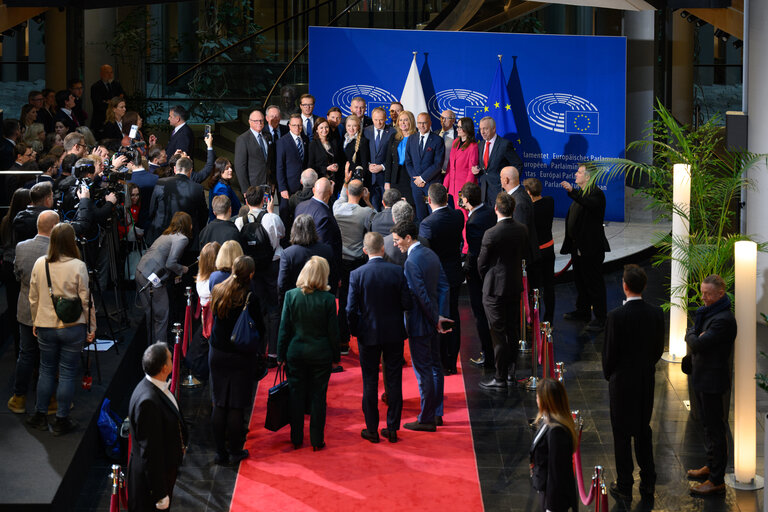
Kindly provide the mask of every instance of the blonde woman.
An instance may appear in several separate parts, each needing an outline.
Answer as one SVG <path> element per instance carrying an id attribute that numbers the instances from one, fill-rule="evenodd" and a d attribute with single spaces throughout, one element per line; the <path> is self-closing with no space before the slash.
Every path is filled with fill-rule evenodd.
<path id="1" fill-rule="evenodd" d="M 534 489 L 538 491 L 541 502 L 541 511 L 562 512 L 572 509 L 578 511 L 578 497 L 572 462 L 572 458 L 578 439 L 568 402 L 566 391 L 562 383 L 553 379 L 541 379 L 538 384 L 536 397 L 538 408 L 537 420 L 539 427 L 530 450 L 532 469 L 532 484 Z"/>
<path id="2" fill-rule="evenodd" d="M 201 251 L 198 262 L 198 273 L 196 277 L 196 290 L 198 295 L 201 308 L 202 324 L 202 334 L 205 339 L 210 337 L 213 319 L 209 304 L 211 294 L 211 290 L 209 281 L 211 274 L 216 270 L 215 262 L 221 247 L 218 242 L 210 242 L 205 245 Z"/>
<path id="3" fill-rule="evenodd" d="M 43 154 L 46 135 L 43 123 L 33 123 L 29 125 L 24 133 L 23 141 L 29 146 L 33 148 L 36 153 Z"/>
<path id="4" fill-rule="evenodd" d="M 233 264 L 236 259 L 244 254 L 241 246 L 239 242 L 235 240 L 228 240 L 221 245 L 215 260 L 215 271 L 212 272 L 209 279 L 209 287 L 212 293 L 215 286 L 228 278 L 231 273 Z"/>
<path id="5" fill-rule="evenodd" d="M 278 364 L 285 363 L 291 395 L 291 441 L 295 449 L 302 447 L 305 404 L 309 398 L 311 410 L 310 417 L 310 440 L 315 452 L 325 447 L 324 430 L 326 415 L 326 395 L 332 363 L 340 361 L 339 337 L 335 298 L 328 290 L 329 265 L 327 260 L 319 256 L 312 256 L 299 274 L 296 284 L 297 288 L 288 291 L 285 296 L 278 338 Z"/>
<path id="6" fill-rule="evenodd" d="M 370 158 L 370 147 L 368 139 L 362 133 L 361 119 L 355 115 L 350 115 L 346 120 L 346 131 L 343 142 L 344 153 L 346 158 L 345 171 L 345 175 L 347 175 L 347 171 L 351 173 L 351 179 L 359 179 L 363 181 L 364 186 L 370 188 L 371 184 L 371 174 L 369 170 Z"/>
<path id="7" fill-rule="evenodd" d="M 48 254 L 36 260 L 31 274 L 29 297 L 31 315 L 33 322 L 33 334 L 37 336 L 40 353 L 40 365 L 35 412 L 27 421 L 29 425 L 41 430 L 48 430 L 46 415 L 51 396 L 56 392 L 58 407 L 52 427 L 53 434 L 58 436 L 73 430 L 78 426 L 69 416 L 70 407 L 79 373 L 80 354 L 85 341 L 91 342 L 95 339 L 96 325 L 96 308 L 89 304 L 89 278 L 85 263 L 81 260 L 74 230 L 70 224 L 59 223 L 51 230 Z M 81 311 L 74 321 L 66 323 L 59 318 L 53 301 L 60 298 L 74 300 L 72 304 L 78 304 Z M 59 383 L 56 387 L 57 372 Z"/>
<path id="8" fill-rule="evenodd" d="M 408 137 L 412 135 L 416 132 L 416 125 L 414 115 L 409 111 L 403 111 L 398 115 L 395 135 L 391 136 L 385 163 L 385 190 L 391 188 L 395 188 L 400 191 L 402 196 L 412 206 L 414 205 L 411 184 L 412 180 L 407 171 L 405 164 L 405 157 Z"/>

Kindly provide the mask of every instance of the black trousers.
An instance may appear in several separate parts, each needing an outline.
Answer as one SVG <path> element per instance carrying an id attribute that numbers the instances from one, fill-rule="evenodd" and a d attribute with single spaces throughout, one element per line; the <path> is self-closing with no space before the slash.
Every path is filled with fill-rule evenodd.
<path id="1" fill-rule="evenodd" d="M 349 327 L 347 322 L 346 309 L 347 301 L 349 290 L 350 272 L 362 266 L 367 261 L 366 257 L 355 259 L 354 260 L 342 259 L 341 274 L 340 278 L 341 282 L 338 294 L 338 320 L 340 340 L 340 346 L 342 350 L 348 349 L 350 337 Z"/>
<path id="2" fill-rule="evenodd" d="M 279 259 L 271 261 L 270 267 L 263 271 L 257 269 L 253 280 L 257 293 L 266 331 L 266 342 L 268 354 L 273 355 L 277 355 L 277 338 L 281 312 L 278 306 L 277 280 L 279 271 Z"/>
<path id="3" fill-rule="evenodd" d="M 529 271 L 531 290 L 538 288 L 540 293 L 540 312 L 543 311 L 542 319 L 546 322 L 552 322 L 555 308 L 554 277 L 555 253 L 553 248 L 549 247 L 541 251 L 541 259 L 530 265 Z"/>
<path id="4" fill-rule="evenodd" d="M 467 274 L 467 282 L 471 308 L 475 317 L 477 330 L 485 360 L 485 368 L 491 368 L 495 367 L 495 362 L 493 344 L 488 321 L 483 304 L 482 281 L 476 271 Z"/>
<path id="5" fill-rule="evenodd" d="M 458 308 L 458 304 L 460 291 L 460 284 L 455 286 L 450 287 L 449 303 L 450 317 L 454 322 L 454 324 L 451 332 L 444 334 L 440 334 L 441 360 L 443 368 L 447 370 L 456 370 L 457 362 L 459 354 L 461 333 L 460 316 Z"/>
<path id="6" fill-rule="evenodd" d="M 359 354 L 363 383 L 363 390 L 362 407 L 366 425 L 366 429 L 370 432 L 377 432 L 379 422 L 378 399 L 378 373 L 379 361 L 383 354 L 383 363 L 382 368 L 384 381 L 387 392 L 387 429 L 391 431 L 399 430 L 400 426 L 403 405 L 402 388 L 402 370 L 404 363 L 404 341 L 375 345 L 368 345 L 358 344 Z"/>
<path id="7" fill-rule="evenodd" d="M 572 254 L 575 284 L 577 289 L 577 294 L 576 309 L 583 312 L 589 312 L 591 308 L 594 313 L 595 318 L 605 320 L 607 316 L 606 293 L 605 284 L 602 272 L 602 265 L 605 256 L 602 252 L 595 255 L 591 255 L 587 256 L 583 255 Z"/>
<path id="8" fill-rule="evenodd" d="M 324 430 L 326 419 L 326 395 L 331 372 L 331 364 L 314 364 L 302 361 L 289 361 L 286 366 L 291 398 L 291 417 L 290 421 L 291 431 L 290 437 L 293 444 L 303 444 L 303 434 L 304 418 L 307 402 L 310 402 L 310 440 L 313 447 L 322 446 L 324 439 Z"/>
<path id="9" fill-rule="evenodd" d="M 708 393 L 696 392 L 701 408 L 701 419 L 704 431 L 704 439 L 707 458 L 707 465 L 710 469 L 709 480 L 716 485 L 724 484 L 724 478 L 727 461 L 727 417 L 723 405 L 723 395 L 719 393 Z"/>
<path id="10" fill-rule="evenodd" d="M 632 438 L 634 438 L 634 447 L 637 463 L 640 468 L 640 478 L 642 483 L 649 486 L 655 485 L 656 477 L 655 466 L 653 457 L 652 430 L 650 425 L 644 425 L 634 434 L 613 427 L 614 448 L 617 474 L 617 485 L 622 490 L 631 490 L 634 483 L 633 474 L 634 467 L 632 457 Z"/>
<path id="11" fill-rule="evenodd" d="M 483 304 L 489 324 L 490 332 L 493 344 L 493 350 L 496 368 L 496 379 L 505 381 L 509 373 L 514 373 L 520 329 L 520 296 L 497 296 L 483 295 Z"/>

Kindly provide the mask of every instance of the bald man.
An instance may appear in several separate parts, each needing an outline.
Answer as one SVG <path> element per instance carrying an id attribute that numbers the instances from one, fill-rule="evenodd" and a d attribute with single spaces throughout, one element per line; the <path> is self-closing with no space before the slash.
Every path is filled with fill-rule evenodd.
<path id="1" fill-rule="evenodd" d="M 340 229 L 328 203 L 333 191 L 333 186 L 327 178 L 323 177 L 317 180 L 313 188 L 313 197 L 300 203 L 296 208 L 295 215 L 308 214 L 314 219 L 319 241 L 331 246 L 334 256 L 334 261 L 330 262 L 332 269 L 331 275 L 334 275 L 333 268 L 340 269 L 342 254 L 342 241 Z M 335 293 L 338 283 L 330 282 L 331 291 Z"/>
<path id="2" fill-rule="evenodd" d="M 107 64 L 103 64 L 100 69 L 100 79 L 91 86 L 90 95 L 93 108 L 93 117 L 91 123 L 91 129 L 94 133 L 98 133 L 105 121 L 106 108 L 110 100 L 114 97 L 124 97 L 125 93 L 122 87 L 118 81 L 114 80 L 114 75 L 112 67 Z"/>
<path id="3" fill-rule="evenodd" d="M 540 259 L 540 252 L 534 219 L 533 202 L 523 186 L 520 183 L 520 176 L 518 168 L 514 166 L 507 166 L 502 168 L 500 175 L 501 185 L 503 190 L 515 199 L 515 206 L 513 216 L 514 220 L 524 225 L 528 230 L 529 247 L 527 248 L 525 258 L 528 264 L 532 264 Z"/>
<path id="4" fill-rule="evenodd" d="M 22 414 L 26 412 L 26 397 L 35 364 L 39 357 L 38 342 L 33 333 L 33 323 L 29 301 L 29 288 L 32 269 L 37 259 L 46 255 L 48 250 L 51 230 L 59 221 L 59 216 L 54 210 L 44 210 L 37 216 L 37 235 L 32 238 L 21 242 L 17 244 L 14 262 L 14 272 L 20 284 L 20 291 L 17 306 L 17 316 L 20 332 L 20 347 L 13 386 L 13 395 L 8 402 L 8 407 L 13 413 Z M 55 397 L 49 405 L 49 411 L 56 408 Z"/>

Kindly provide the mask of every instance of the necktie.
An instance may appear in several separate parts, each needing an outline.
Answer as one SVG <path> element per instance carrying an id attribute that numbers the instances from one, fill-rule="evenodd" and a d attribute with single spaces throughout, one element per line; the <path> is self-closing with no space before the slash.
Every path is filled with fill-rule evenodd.
<path id="1" fill-rule="evenodd" d="M 422 154 L 425 148 L 426 139 L 426 135 L 422 135 L 421 137 L 421 141 L 420 146 L 422 152 Z"/>
<path id="2" fill-rule="evenodd" d="M 310 118 L 307 118 L 306 121 L 306 133 L 307 137 L 311 140 L 312 136 L 312 124 Z"/>
<path id="3" fill-rule="evenodd" d="M 483 163 L 485 168 L 487 169 L 488 165 L 490 146 L 490 141 L 486 141 L 486 143 L 483 158 Z"/>
<path id="4" fill-rule="evenodd" d="M 271 129 L 273 139 L 276 141 L 279 139 L 279 129 L 273 129 L 275 128 Z"/>
<path id="5" fill-rule="evenodd" d="M 267 147 L 261 134 L 259 133 L 257 136 L 257 141 L 263 152 L 265 160 L 267 159 Z"/>
<path id="6" fill-rule="evenodd" d="M 376 132 L 375 145 L 375 149 L 378 154 L 381 140 L 381 130 L 378 130 L 377 128 Z"/>
<path id="7" fill-rule="evenodd" d="M 302 160 L 304 159 L 304 151 L 302 142 L 299 136 L 298 138 L 297 136 L 296 141 L 297 147 L 301 161 Z"/>

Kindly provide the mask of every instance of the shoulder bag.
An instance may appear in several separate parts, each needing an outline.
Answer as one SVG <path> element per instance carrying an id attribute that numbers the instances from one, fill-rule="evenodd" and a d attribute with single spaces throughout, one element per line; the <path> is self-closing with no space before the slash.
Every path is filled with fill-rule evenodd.
<path id="1" fill-rule="evenodd" d="M 80 297 L 71 298 L 56 296 L 53 293 L 48 260 L 46 257 L 45 263 L 46 277 L 50 295 L 57 317 L 64 323 L 72 323 L 78 320 L 78 319 L 82 313 L 82 303 Z"/>
<path id="2" fill-rule="evenodd" d="M 242 351 L 251 352 L 258 352 L 261 339 L 260 334 L 256 326 L 256 322 L 252 319 L 248 308 L 252 293 L 249 292 L 242 310 L 234 326 L 230 340 L 235 347 Z"/>

